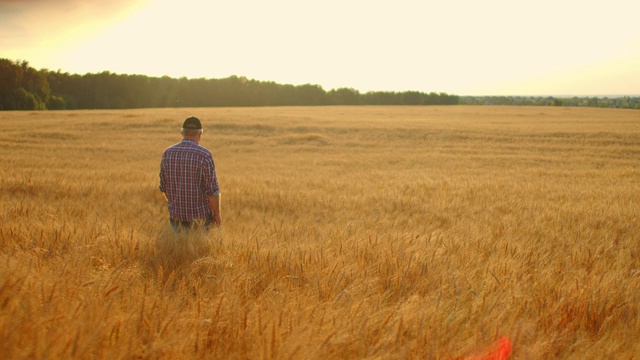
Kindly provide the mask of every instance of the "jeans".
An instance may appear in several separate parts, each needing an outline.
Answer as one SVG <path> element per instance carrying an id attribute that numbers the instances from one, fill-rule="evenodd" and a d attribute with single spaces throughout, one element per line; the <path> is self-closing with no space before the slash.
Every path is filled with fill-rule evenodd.
<path id="1" fill-rule="evenodd" d="M 188 231 L 201 229 L 205 231 L 209 230 L 213 224 L 213 215 L 209 215 L 206 219 L 198 219 L 190 221 L 185 221 L 169 219 L 173 230 L 176 232 Z"/>

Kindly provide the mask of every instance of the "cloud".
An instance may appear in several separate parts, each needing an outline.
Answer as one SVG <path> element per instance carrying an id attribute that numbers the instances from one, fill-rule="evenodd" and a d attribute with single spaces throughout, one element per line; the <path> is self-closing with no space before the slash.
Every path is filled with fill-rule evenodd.
<path id="1" fill-rule="evenodd" d="M 137 0 L 133 1 L 125 0 L 99 1 L 83 0 L 0 0 L 0 33 L 4 34 L 0 38 L 4 49 L 17 46 L 25 48 L 58 41 L 66 38 L 73 39 L 91 34 L 143 5 L 148 4 L 150 0 Z"/>

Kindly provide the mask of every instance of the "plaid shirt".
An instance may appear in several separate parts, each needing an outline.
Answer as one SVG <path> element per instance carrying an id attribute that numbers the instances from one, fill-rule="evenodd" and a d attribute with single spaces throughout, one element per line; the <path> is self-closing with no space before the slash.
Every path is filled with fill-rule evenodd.
<path id="1" fill-rule="evenodd" d="M 166 149 L 163 155 L 160 168 L 160 190 L 166 194 L 168 201 L 169 215 L 172 220 L 189 221 L 208 218 L 212 215 L 209 205 L 208 196 L 217 196 L 220 192 L 217 180 L 213 159 L 209 150 L 199 145 L 194 140 L 184 139 L 180 142 Z"/>

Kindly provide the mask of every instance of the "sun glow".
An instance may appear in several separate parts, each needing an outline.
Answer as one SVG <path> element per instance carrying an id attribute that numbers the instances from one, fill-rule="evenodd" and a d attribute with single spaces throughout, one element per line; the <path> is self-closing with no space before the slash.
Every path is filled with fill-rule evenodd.
<path id="1" fill-rule="evenodd" d="M 32 65 L 77 73 L 109 71 L 118 73 L 197 78 L 217 78 L 237 75 L 260 80 L 297 84 L 310 83 L 322 85 L 326 89 L 350 86 L 361 91 L 380 90 L 400 91 L 405 90 L 442 91 L 464 95 L 482 95 L 640 93 L 639 85 L 628 80 L 638 77 L 640 58 L 640 39 L 630 7 L 640 9 L 640 5 L 622 0 L 605 8 L 591 4 L 579 5 L 544 1 L 507 4 L 498 0 L 480 3 L 467 1 L 434 5 L 424 2 L 309 1 L 305 2 L 244 0 L 231 2 L 187 0 L 178 3 L 166 0 L 146 0 L 104 9 L 70 2 L 50 13 L 51 23 L 41 21 L 47 11 L 41 10 L 21 16 L 20 23 L 32 24 L 24 34 L 25 45 L 8 47 L 4 57 L 29 60 Z M 95 16 L 101 10 L 106 16 Z"/>

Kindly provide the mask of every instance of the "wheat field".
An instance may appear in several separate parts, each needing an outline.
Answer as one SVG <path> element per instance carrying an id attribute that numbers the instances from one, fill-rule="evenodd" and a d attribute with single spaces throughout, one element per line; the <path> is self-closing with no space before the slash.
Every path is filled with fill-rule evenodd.
<path id="1" fill-rule="evenodd" d="M 640 359 L 640 111 L 584 108 L 454 106 L 450 107 L 312 107 L 157 109 L 100 111 L 0 112 L 0 354 L 7 359 L 456 359 L 481 357 L 503 337 L 511 341 L 510 359 Z M 191 114 L 200 118 L 205 129 L 201 143 L 213 152 L 221 186 L 223 226 L 210 232 L 177 236 L 169 229 L 166 203 L 158 188 L 159 161 L 165 148 L 179 141 L 182 121 Z"/>

